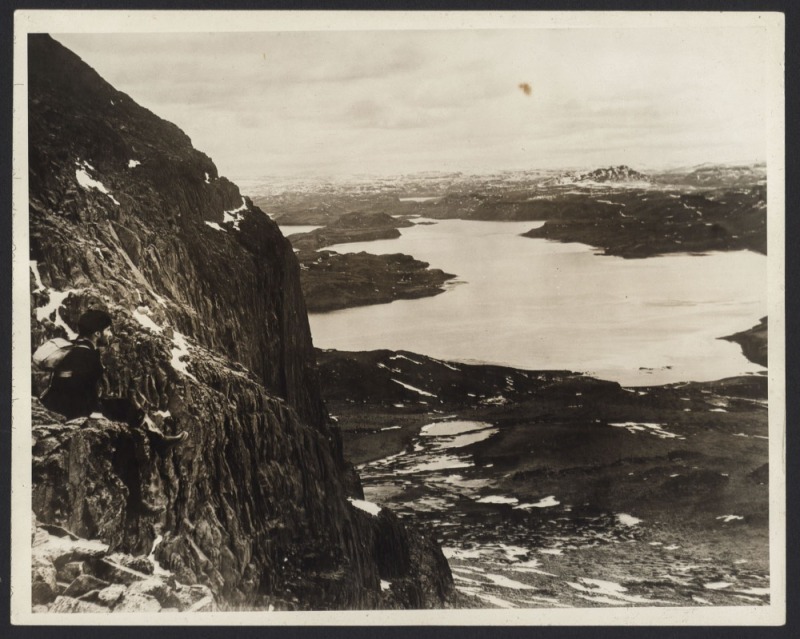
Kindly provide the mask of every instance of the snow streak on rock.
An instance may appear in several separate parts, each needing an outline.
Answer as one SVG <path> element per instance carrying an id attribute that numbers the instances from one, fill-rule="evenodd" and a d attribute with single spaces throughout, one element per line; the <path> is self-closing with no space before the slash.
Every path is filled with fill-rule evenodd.
<path id="1" fill-rule="evenodd" d="M 173 331 L 173 345 L 171 363 L 172 367 L 178 372 L 196 381 L 198 379 L 188 371 L 189 347 L 185 336 L 181 333 L 177 331 Z"/>
<path id="2" fill-rule="evenodd" d="M 402 386 L 407 389 L 415 392 L 423 396 L 432 397 L 436 397 L 436 395 L 403 382 L 396 379 L 392 378 L 391 382 L 392 381 Z"/>
<path id="3" fill-rule="evenodd" d="M 120 204 L 108 190 L 100 181 L 94 179 L 88 174 L 87 169 L 94 169 L 88 163 L 85 162 L 81 163 L 76 163 L 80 167 L 76 171 L 76 178 L 79 184 L 86 190 L 95 189 L 108 196 L 116 205 Z"/>
<path id="4" fill-rule="evenodd" d="M 239 230 L 239 225 L 245 215 L 243 215 L 248 209 L 248 205 L 244 197 L 242 197 L 242 204 L 237 208 L 229 210 L 223 212 L 223 223 L 231 223 L 236 230 Z"/>

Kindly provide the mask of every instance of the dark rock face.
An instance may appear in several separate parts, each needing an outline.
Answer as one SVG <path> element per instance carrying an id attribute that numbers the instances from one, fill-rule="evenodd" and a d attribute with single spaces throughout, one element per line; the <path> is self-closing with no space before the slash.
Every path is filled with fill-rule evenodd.
<path id="1" fill-rule="evenodd" d="M 106 394 L 131 398 L 145 407 L 164 431 L 188 430 L 188 442 L 170 451 L 154 451 L 144 433 L 101 417 L 65 422 L 33 400 L 33 510 L 41 523 L 62 526 L 81 538 L 101 540 L 113 550 L 143 559 L 149 552 L 180 584 L 205 586 L 218 607 L 303 609 L 392 607 L 445 605 L 453 583 L 440 549 L 399 526 L 390 531 L 412 550 L 376 561 L 376 550 L 387 531 L 366 518 L 347 501 L 347 495 L 361 496 L 358 478 L 342 457 L 340 437 L 322 402 L 296 257 L 275 224 L 218 173 L 210 158 L 193 149 L 187 136 L 111 87 L 77 57 L 46 35 L 29 37 L 29 138 L 32 347 L 55 335 L 71 335 L 81 312 L 90 307 L 105 307 L 114 319 L 115 344 L 104 353 Z M 110 584 L 89 602 L 75 599 L 53 587 L 52 570 L 38 565 L 38 604 L 76 611 L 109 604 L 116 610 L 206 609 L 205 596 L 176 606 L 150 592 L 131 592 L 124 569 L 93 570 L 92 576 Z M 380 589 L 388 564 L 406 590 Z M 141 499 L 164 510 L 161 515 L 141 513 Z M 42 391 L 46 376 L 33 373 L 34 392 Z M 126 569 L 142 575 L 147 562 Z M 122 583 L 129 590 L 107 592 Z"/>
<path id="2" fill-rule="evenodd" d="M 267 216 L 247 204 L 238 230 L 217 231 L 202 222 L 223 222 L 224 214 L 244 204 L 237 187 L 218 174 L 210 158 L 192 148 L 188 136 L 115 90 L 75 56 L 49 38 L 30 37 L 29 102 L 31 259 L 39 261 L 42 280 L 54 289 L 81 288 L 91 283 L 95 295 L 149 307 L 157 323 L 167 322 L 194 339 L 252 370 L 270 390 L 286 398 L 303 416 L 318 425 L 324 412 L 317 396 L 313 358 L 297 271 L 290 246 Z M 82 186 L 89 178 L 102 186 Z"/>

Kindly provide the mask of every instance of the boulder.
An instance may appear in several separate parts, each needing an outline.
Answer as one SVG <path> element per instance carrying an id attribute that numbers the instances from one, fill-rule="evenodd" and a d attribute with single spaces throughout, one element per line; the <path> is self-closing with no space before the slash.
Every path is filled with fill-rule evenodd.
<path id="1" fill-rule="evenodd" d="M 35 604 L 46 604 L 52 602 L 56 597 L 58 592 L 56 568 L 49 559 L 41 554 L 34 553 L 32 557 L 31 583 L 32 593 L 32 602 Z"/>
<path id="2" fill-rule="evenodd" d="M 91 591 L 104 589 L 111 584 L 89 574 L 83 574 L 74 579 L 62 594 L 66 596 L 78 598 Z"/>
<path id="3" fill-rule="evenodd" d="M 125 593 L 127 589 L 124 585 L 118 584 L 113 584 L 100 591 L 97 596 L 98 602 L 106 606 L 113 608 Z"/>
<path id="4" fill-rule="evenodd" d="M 121 599 L 114 608 L 114 612 L 134 612 L 138 613 L 155 612 L 161 611 L 161 606 L 156 598 L 145 594 L 129 592 L 124 593 Z"/>
<path id="5" fill-rule="evenodd" d="M 73 597 L 63 596 L 59 596 L 49 608 L 48 612 L 55 613 L 107 613 L 109 609 L 100 605 L 86 601 L 82 601 Z"/>
<path id="6" fill-rule="evenodd" d="M 66 581 L 70 583 L 79 576 L 87 573 L 88 570 L 86 562 L 82 561 L 75 561 L 71 562 L 67 562 L 58 569 L 58 578 L 62 581 Z"/>

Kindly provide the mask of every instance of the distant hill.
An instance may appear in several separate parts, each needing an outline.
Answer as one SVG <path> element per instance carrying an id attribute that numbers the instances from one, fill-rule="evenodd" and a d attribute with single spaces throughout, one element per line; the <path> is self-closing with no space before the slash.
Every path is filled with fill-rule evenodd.
<path id="1" fill-rule="evenodd" d="M 724 188 L 742 186 L 751 186 L 766 183 L 766 165 L 762 162 L 752 164 L 706 164 L 672 171 L 656 176 L 659 182 L 705 188 Z"/>
<path id="2" fill-rule="evenodd" d="M 613 184 L 620 183 L 624 184 L 629 183 L 646 183 L 650 182 L 650 178 L 646 175 L 633 169 L 626 165 L 621 165 L 603 168 L 599 168 L 589 172 L 579 173 L 569 173 L 560 175 L 545 182 L 544 185 L 561 185 L 594 183 Z"/>

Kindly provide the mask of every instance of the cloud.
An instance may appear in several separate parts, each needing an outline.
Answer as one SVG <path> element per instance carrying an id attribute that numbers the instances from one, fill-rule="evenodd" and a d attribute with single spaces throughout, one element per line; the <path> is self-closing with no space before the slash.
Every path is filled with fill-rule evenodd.
<path id="1" fill-rule="evenodd" d="M 307 173 L 339 167 L 395 172 L 444 166 L 467 169 L 583 163 L 585 159 L 630 153 L 631 157 L 690 163 L 703 160 L 709 149 L 757 158 L 764 147 L 764 35 L 759 29 L 528 29 L 452 31 L 392 31 L 55 35 L 115 86 L 151 110 L 186 130 L 197 147 L 211 155 L 222 173 L 237 177 L 282 169 Z"/>

